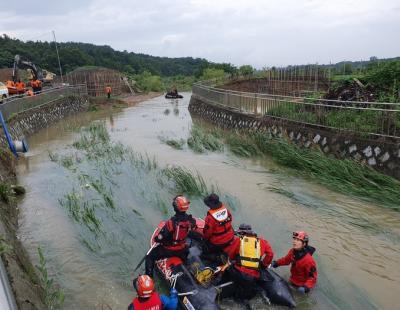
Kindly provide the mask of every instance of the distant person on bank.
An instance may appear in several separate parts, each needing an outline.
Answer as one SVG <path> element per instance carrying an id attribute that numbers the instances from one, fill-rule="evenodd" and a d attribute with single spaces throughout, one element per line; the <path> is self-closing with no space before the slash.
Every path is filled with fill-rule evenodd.
<path id="1" fill-rule="evenodd" d="M 107 98 L 110 99 L 112 90 L 110 86 L 107 86 L 106 89 Z"/>

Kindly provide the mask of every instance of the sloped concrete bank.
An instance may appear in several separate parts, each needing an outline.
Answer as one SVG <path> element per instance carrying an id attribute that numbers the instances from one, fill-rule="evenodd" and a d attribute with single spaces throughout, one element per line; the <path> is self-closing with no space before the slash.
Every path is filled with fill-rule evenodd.
<path id="1" fill-rule="evenodd" d="M 340 159 L 345 158 L 351 158 L 362 164 L 370 166 L 379 171 L 400 180 L 400 139 L 392 138 L 382 138 L 371 136 L 362 137 L 356 134 L 348 132 L 332 130 L 318 126 L 308 125 L 275 117 L 267 116 L 259 117 L 247 114 L 212 103 L 200 96 L 192 95 L 189 107 L 190 113 L 215 124 L 223 128 L 245 131 L 250 131 L 267 132 L 274 136 L 284 138 L 302 147 L 309 148 L 317 148 L 327 155 L 331 154 Z"/>

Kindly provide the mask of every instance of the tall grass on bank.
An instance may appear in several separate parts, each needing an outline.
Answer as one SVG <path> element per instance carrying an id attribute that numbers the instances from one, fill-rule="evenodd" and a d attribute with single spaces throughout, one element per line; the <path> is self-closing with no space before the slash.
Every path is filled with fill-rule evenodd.
<path id="1" fill-rule="evenodd" d="M 278 163 L 283 166 L 290 168 L 296 173 L 315 180 L 328 187 L 343 193 L 348 193 L 356 195 L 364 199 L 371 199 L 375 201 L 390 205 L 392 209 L 400 210 L 400 182 L 393 178 L 378 172 L 367 166 L 364 166 L 349 159 L 343 159 L 341 160 L 329 157 L 318 151 L 301 148 L 297 146 L 278 138 L 270 138 L 268 135 L 259 133 L 252 136 L 241 135 L 244 145 L 252 141 L 264 155 L 269 155 Z"/>
<path id="2" fill-rule="evenodd" d="M 290 168 L 293 173 L 316 181 L 331 189 L 344 193 L 352 194 L 366 200 L 370 200 L 390 206 L 393 209 L 400 211 L 400 181 L 376 171 L 368 166 L 362 165 L 350 159 L 337 159 L 326 156 L 320 151 L 301 148 L 282 139 L 273 137 L 266 133 L 251 133 L 228 132 L 215 128 L 212 131 L 214 137 L 220 137 L 219 141 L 225 143 L 230 151 L 234 154 L 241 157 L 270 156 L 280 165 Z M 195 137 L 204 137 L 209 130 L 197 125 L 193 132 Z M 201 149 L 202 143 L 199 143 Z"/>

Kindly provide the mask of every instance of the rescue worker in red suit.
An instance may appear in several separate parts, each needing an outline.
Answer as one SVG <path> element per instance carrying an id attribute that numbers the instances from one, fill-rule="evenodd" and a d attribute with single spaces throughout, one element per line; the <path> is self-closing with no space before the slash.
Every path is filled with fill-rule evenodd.
<path id="1" fill-rule="evenodd" d="M 172 204 L 176 214 L 168 220 L 155 238 L 154 241 L 159 244 L 145 257 L 145 273 L 152 277 L 153 275 L 154 264 L 156 260 L 169 257 L 178 257 L 185 261 L 188 254 L 188 249 L 186 243 L 186 239 L 190 232 L 194 231 L 196 228 L 196 221 L 192 216 L 186 213 L 188 211 L 190 202 L 187 198 L 181 195 L 177 195 L 173 200 Z"/>
<path id="2" fill-rule="evenodd" d="M 317 279 L 317 268 L 316 263 L 312 256 L 315 251 L 314 247 L 308 245 L 309 238 L 306 232 L 302 231 L 293 232 L 293 246 L 285 257 L 283 257 L 272 263 L 272 267 L 276 268 L 280 266 L 291 264 L 291 275 L 289 280 L 299 293 L 304 294 L 309 292 L 316 285 Z"/>
<path id="3" fill-rule="evenodd" d="M 128 310 L 176 310 L 178 303 L 178 295 L 176 289 L 172 288 L 170 293 L 170 297 L 163 295 L 159 295 L 154 289 L 154 283 L 151 277 L 144 275 L 140 275 L 137 279 L 133 281 L 133 285 L 137 293 L 137 297 L 133 299 L 132 303 L 128 306 Z"/>
<path id="4" fill-rule="evenodd" d="M 206 257 L 215 254 L 226 253 L 228 248 L 231 246 L 234 240 L 234 231 L 232 225 L 233 218 L 231 213 L 223 203 L 219 201 L 219 196 L 213 193 L 204 198 L 204 202 L 209 208 L 209 209 L 205 218 L 205 225 L 203 231 L 203 238 L 205 242 L 205 248 L 203 252 Z"/>
<path id="5" fill-rule="evenodd" d="M 231 281 L 235 282 L 235 293 L 234 297 L 244 301 L 252 298 L 257 294 L 257 282 L 262 280 L 262 271 L 270 265 L 273 258 L 273 251 L 268 241 L 260 237 L 253 231 L 251 226 L 247 224 L 240 224 L 238 232 L 237 230 L 238 237 L 235 238 L 233 249 L 229 254 L 232 264 L 228 270 L 227 275 Z"/>

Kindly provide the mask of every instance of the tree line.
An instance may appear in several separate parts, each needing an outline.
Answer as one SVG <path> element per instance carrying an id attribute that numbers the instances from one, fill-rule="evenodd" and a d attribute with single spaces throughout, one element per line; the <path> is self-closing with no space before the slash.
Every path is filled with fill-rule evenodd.
<path id="1" fill-rule="evenodd" d="M 201 58 L 183 57 L 179 58 L 159 57 L 124 51 L 117 51 L 107 45 L 101 46 L 87 43 L 63 42 L 57 44 L 59 51 L 63 73 L 67 73 L 79 67 L 86 66 L 98 66 L 113 69 L 130 74 L 139 74 L 147 71 L 154 75 L 165 76 L 175 76 L 179 75 L 200 77 L 204 69 L 209 68 L 219 69 L 231 74 L 236 69 L 233 65 L 226 63 L 214 63 Z M 25 42 L 20 40 L 11 38 L 4 33 L 0 38 L 0 68 L 8 68 L 13 66 L 14 56 L 18 54 L 24 60 L 28 60 L 38 65 L 43 68 L 55 73 L 59 73 L 59 69 L 55 45 L 55 42 L 29 41 Z"/>

